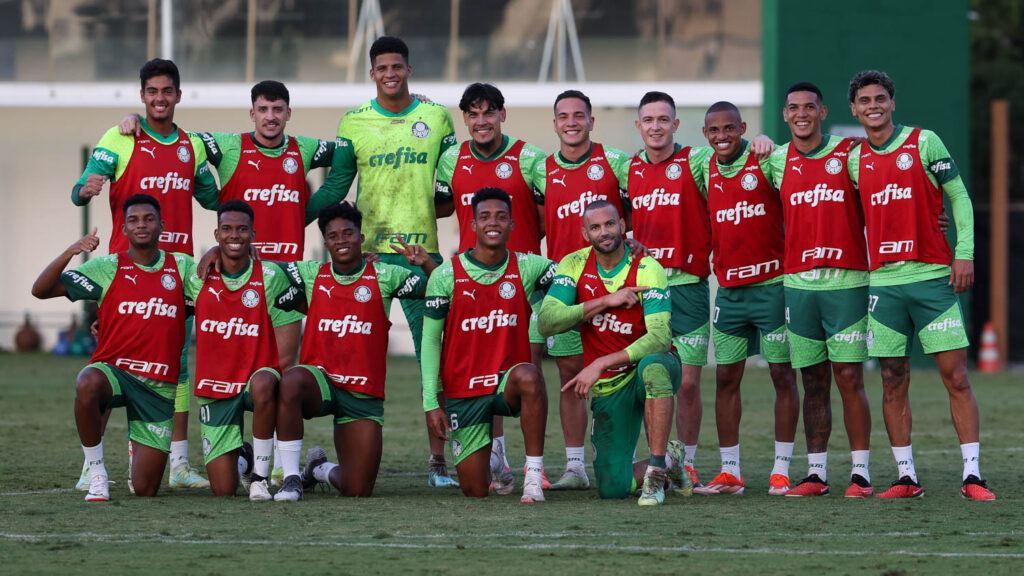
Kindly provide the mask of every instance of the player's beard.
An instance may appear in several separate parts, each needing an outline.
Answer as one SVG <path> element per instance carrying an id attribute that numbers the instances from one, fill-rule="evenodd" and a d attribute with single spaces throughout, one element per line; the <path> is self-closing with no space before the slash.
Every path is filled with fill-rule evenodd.
<path id="1" fill-rule="evenodd" d="M 621 236 L 612 236 L 611 238 L 605 237 L 598 238 L 598 242 L 593 244 L 595 250 L 603 254 L 610 254 L 615 252 L 622 246 L 622 240 Z M 609 239 L 613 240 L 613 243 L 609 249 L 605 249 L 602 247 L 602 243 Z"/>

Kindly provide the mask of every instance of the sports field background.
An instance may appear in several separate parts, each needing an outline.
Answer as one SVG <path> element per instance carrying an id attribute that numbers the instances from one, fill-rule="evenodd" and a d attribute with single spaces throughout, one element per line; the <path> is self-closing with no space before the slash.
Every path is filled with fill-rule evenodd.
<path id="1" fill-rule="evenodd" d="M 999 500 L 976 503 L 960 499 L 960 453 L 948 410 L 948 398 L 935 371 L 914 371 L 911 391 L 916 466 L 927 496 L 919 500 L 843 499 L 850 462 L 837 393 L 833 393 L 834 430 L 828 467 L 833 496 L 804 499 L 766 496 L 772 461 L 771 412 L 772 390 L 766 370 L 749 369 L 743 383 L 742 464 L 748 492 L 742 496 L 690 497 L 668 495 L 664 506 L 639 508 L 635 500 L 599 501 L 595 492 L 548 493 L 546 504 L 520 505 L 523 453 L 518 424 L 507 424 L 509 456 L 517 477 L 516 494 L 469 501 L 459 492 L 426 488 L 426 446 L 415 363 L 390 359 L 381 472 L 373 499 L 348 500 L 326 491 L 313 492 L 299 503 L 251 502 L 244 496 L 219 500 L 206 490 L 163 489 L 155 500 L 129 496 L 124 479 L 127 463 L 124 409 L 113 414 L 104 443 L 112 484 L 110 504 L 87 503 L 73 488 L 83 460 L 73 421 L 74 378 L 85 359 L 0 354 L 0 438 L 0 553 L 3 574 L 142 573 L 243 574 L 423 574 L 621 574 L 1020 574 L 1024 561 L 1024 427 L 1019 419 L 1024 407 L 1019 376 L 971 374 L 981 413 L 982 471 Z M 876 490 L 895 480 L 895 469 L 881 417 L 881 386 L 878 371 L 865 373 L 873 412 L 871 471 Z M 705 482 L 718 472 L 718 456 L 713 413 L 713 371 L 705 370 L 703 380 L 704 418 L 697 464 Z M 551 401 L 545 454 L 548 477 L 558 478 L 565 460 L 558 420 L 555 365 L 549 360 L 545 366 Z M 307 422 L 305 447 L 322 442 L 334 460 L 329 419 Z M 795 482 L 807 472 L 801 424 L 791 471 Z M 192 410 L 190 457 L 201 463 L 196 410 Z M 642 441 L 637 454 L 647 455 Z"/>

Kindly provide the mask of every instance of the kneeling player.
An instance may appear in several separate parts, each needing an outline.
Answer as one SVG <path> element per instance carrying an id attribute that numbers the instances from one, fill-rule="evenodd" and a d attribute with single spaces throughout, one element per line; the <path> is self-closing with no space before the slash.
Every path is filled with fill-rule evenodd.
<path id="1" fill-rule="evenodd" d="M 423 400 L 431 435 L 447 440 L 449 436 L 462 490 L 467 496 L 486 497 L 490 480 L 490 454 L 492 417 L 521 415 L 527 467 L 521 502 L 543 502 L 542 478 L 544 437 L 547 414 L 547 397 L 541 372 L 531 361 L 528 330 L 531 296 L 546 289 L 554 272 L 554 264 L 540 256 L 507 251 L 507 239 L 513 226 L 510 195 L 498 188 L 483 188 L 474 195 L 471 227 L 476 236 L 476 246 L 439 267 L 428 283 L 422 348 Z M 437 403 L 438 373 L 442 379 L 446 414 Z"/>
<path id="2" fill-rule="evenodd" d="M 300 362 L 282 377 L 277 416 L 278 444 L 285 476 L 283 487 L 275 494 L 275 501 L 295 501 L 302 498 L 304 486 L 318 481 L 329 482 L 345 496 L 371 497 L 381 459 L 383 407 L 390 322 L 388 317 L 392 298 L 422 300 L 426 291 L 427 279 L 409 269 L 379 262 L 368 265 L 361 251 L 364 238 L 361 232 L 362 214 L 348 203 L 332 204 L 319 212 L 318 221 L 331 262 L 302 261 L 290 264 L 288 270 L 301 308 L 309 306 Z M 340 466 L 328 462 L 321 447 L 311 449 L 304 476 L 300 477 L 299 462 L 303 433 L 303 419 L 333 415 L 335 446 Z M 423 247 L 403 245 L 392 247 L 407 258 L 412 266 L 422 267 L 428 275 L 437 265 Z"/>
<path id="3" fill-rule="evenodd" d="M 637 484 L 632 461 L 642 423 L 646 422 L 651 456 L 644 476 L 639 505 L 656 505 L 663 502 L 667 473 L 666 450 L 672 422 L 673 398 L 680 385 L 681 367 L 678 357 L 671 352 L 670 309 L 666 275 L 662 267 L 651 257 L 633 258 L 623 247 L 625 225 L 614 205 L 606 201 L 596 201 L 584 208 L 583 231 L 592 246 L 569 254 L 559 263 L 557 275 L 542 307 L 539 328 L 544 336 L 564 332 L 579 325 L 583 348 L 585 368 L 562 389 L 574 389 L 580 397 L 588 397 L 593 390 L 592 408 L 594 420 L 595 473 L 598 492 L 602 498 L 624 498 L 634 490 Z"/>
<path id="4" fill-rule="evenodd" d="M 159 203 L 152 196 L 140 194 L 128 198 L 123 205 L 124 222 L 122 230 L 130 245 L 126 251 L 90 260 L 78 269 L 63 272 L 73 256 L 95 250 L 99 243 L 95 230 L 71 246 L 45 269 L 33 285 L 32 294 L 41 299 L 66 296 L 73 301 L 85 299 L 99 300 L 99 319 L 103 328 L 91 363 L 80 372 L 76 382 L 75 419 L 90 475 L 90 483 L 86 501 L 109 501 L 109 485 L 103 457 L 102 414 L 110 408 L 124 406 L 128 415 L 130 440 L 135 448 L 130 472 L 136 496 L 156 496 L 171 446 L 171 432 L 181 353 L 185 340 L 185 300 L 182 278 L 191 275 L 194 265 L 190 257 L 163 252 L 157 247 L 163 227 Z"/>
<path id="5" fill-rule="evenodd" d="M 291 286 L 281 268 L 250 259 L 250 246 L 255 236 L 252 208 L 241 200 L 229 200 L 218 208 L 218 226 L 214 234 L 219 246 L 219 272 L 210 272 L 204 281 L 194 274 L 190 279 L 190 292 L 195 295 L 197 343 L 195 395 L 199 402 L 204 453 L 211 486 L 216 495 L 235 495 L 239 481 L 239 448 L 243 447 L 242 432 L 245 411 L 253 411 L 253 462 L 246 463 L 246 469 L 251 468 L 250 500 L 271 500 L 267 482 L 276 420 L 279 360 L 271 316 L 281 310 L 274 304 L 279 296 L 286 297 Z"/>

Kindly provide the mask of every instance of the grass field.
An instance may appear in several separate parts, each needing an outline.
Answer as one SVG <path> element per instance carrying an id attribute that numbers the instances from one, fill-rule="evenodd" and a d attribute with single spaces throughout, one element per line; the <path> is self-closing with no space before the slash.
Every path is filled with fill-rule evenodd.
<path id="1" fill-rule="evenodd" d="M 743 468 L 748 488 L 743 496 L 691 497 L 669 496 L 664 507 L 639 508 L 634 500 L 600 501 L 595 492 L 549 493 L 547 504 L 521 505 L 516 495 L 471 501 L 457 492 L 426 488 L 426 450 L 415 363 L 406 359 L 391 361 L 381 476 L 373 498 L 357 501 L 340 498 L 332 492 L 314 492 L 301 503 L 250 503 L 246 498 L 216 499 L 209 492 L 163 489 L 157 499 L 134 499 L 126 489 L 125 412 L 116 411 L 105 436 L 107 466 L 113 480 L 110 504 L 88 504 L 72 489 L 83 461 L 72 414 L 73 381 L 84 360 L 37 355 L 0 355 L 0 405 L 3 411 L 0 486 L 0 554 L 5 574 L 62 573 L 289 573 L 602 574 L 733 574 L 1019 574 L 1024 572 L 1024 423 L 1024 379 L 1017 375 L 972 375 L 982 414 L 982 471 L 999 499 L 987 504 L 960 499 L 960 456 L 944 390 L 935 372 L 916 371 L 912 388 L 915 458 L 926 497 L 915 501 L 849 500 L 840 497 L 851 465 L 836 392 L 833 396 L 836 419 L 829 469 L 835 495 L 818 499 L 772 498 L 765 493 L 772 462 L 771 411 L 772 393 L 766 370 L 749 370 L 744 386 Z M 879 375 L 868 371 L 869 393 L 873 408 L 872 480 L 880 488 L 895 479 L 895 468 L 881 419 Z M 717 472 L 718 458 L 713 412 L 713 371 L 704 371 L 705 416 L 696 464 L 707 481 Z M 557 478 L 565 461 L 555 399 L 550 406 L 546 460 L 549 476 Z M 517 425 L 508 425 L 510 459 L 521 483 L 522 444 Z M 307 423 L 306 446 L 330 441 L 329 419 Z M 806 459 L 801 427 L 792 469 L 794 481 L 806 474 Z M 196 414 L 193 409 L 190 434 L 192 462 L 201 462 Z M 556 380 L 553 362 L 546 367 L 550 390 Z"/>

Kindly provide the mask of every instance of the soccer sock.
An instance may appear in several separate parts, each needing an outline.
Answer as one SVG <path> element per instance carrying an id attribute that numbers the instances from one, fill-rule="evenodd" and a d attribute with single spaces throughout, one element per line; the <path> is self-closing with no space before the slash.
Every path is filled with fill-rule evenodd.
<path id="1" fill-rule="evenodd" d="M 332 470 L 339 465 L 330 462 L 326 462 L 315 467 L 313 471 L 314 478 L 319 482 L 330 483 L 329 477 Z"/>
<path id="2" fill-rule="evenodd" d="M 869 464 L 869 450 L 856 450 L 851 451 L 852 463 L 852 468 L 851 475 L 856 474 L 861 476 L 870 483 Z"/>
<path id="3" fill-rule="evenodd" d="M 188 440 L 171 441 L 171 449 L 169 459 L 169 466 L 172 471 L 178 464 L 188 464 Z"/>
<path id="4" fill-rule="evenodd" d="M 492 452 L 495 446 L 499 446 L 502 454 L 503 461 L 502 463 L 505 467 L 510 468 L 510 464 L 508 462 L 504 435 L 493 439 L 492 446 Z"/>
<path id="5" fill-rule="evenodd" d="M 283 467 L 283 465 L 279 448 L 279 442 L 275 431 L 273 435 L 274 448 L 273 449 L 273 464 L 272 469 L 281 468 Z"/>
<path id="6" fill-rule="evenodd" d="M 968 476 L 973 475 L 980 479 L 980 444 L 977 442 L 960 444 L 963 461 L 963 480 L 966 480 Z"/>
<path id="7" fill-rule="evenodd" d="M 697 448 L 697 444 L 691 445 L 684 445 L 684 460 L 683 464 L 688 467 L 692 469 L 696 469 L 695 464 L 695 453 Z"/>
<path id="8" fill-rule="evenodd" d="M 808 476 L 813 475 L 817 475 L 823 482 L 827 482 L 827 474 L 826 470 L 827 464 L 827 452 L 823 452 L 821 453 L 808 453 Z"/>
<path id="9" fill-rule="evenodd" d="M 83 451 L 86 463 L 89 469 L 91 479 L 100 476 L 107 476 L 104 460 L 102 438 L 96 446 L 90 447 L 82 446 Z"/>
<path id="10" fill-rule="evenodd" d="M 741 478 L 740 465 L 740 447 L 739 444 L 729 447 L 720 447 L 721 463 L 721 471 L 732 475 L 737 478 Z"/>
<path id="11" fill-rule="evenodd" d="M 585 468 L 585 449 L 582 445 L 578 447 L 566 447 L 565 451 L 566 455 L 566 469 L 574 467 Z"/>
<path id="12" fill-rule="evenodd" d="M 543 471 L 543 456 L 526 456 L 526 475 L 533 475 L 540 476 Z"/>
<path id="13" fill-rule="evenodd" d="M 289 441 L 277 441 L 278 458 L 275 463 L 281 466 L 285 478 L 291 476 L 300 474 L 300 456 L 303 439 Z"/>
<path id="14" fill-rule="evenodd" d="M 912 453 L 912 445 L 908 445 L 903 447 L 892 446 L 892 451 L 897 463 L 899 479 L 905 476 L 909 476 L 915 482 L 919 481 L 917 479 Z"/>
<path id="15" fill-rule="evenodd" d="M 270 461 L 273 450 L 273 438 L 262 439 L 253 437 L 253 452 L 254 456 L 253 471 L 254 475 L 264 479 L 269 476 L 270 466 Z"/>
<path id="16" fill-rule="evenodd" d="M 790 464 L 794 447 L 794 442 L 783 442 L 775 441 L 775 456 L 774 465 L 772 470 L 772 474 L 779 474 L 788 477 Z"/>
<path id="17" fill-rule="evenodd" d="M 651 454 L 649 461 L 650 466 L 658 467 L 664 469 L 668 468 L 667 467 L 666 455 L 657 455 Z"/>

